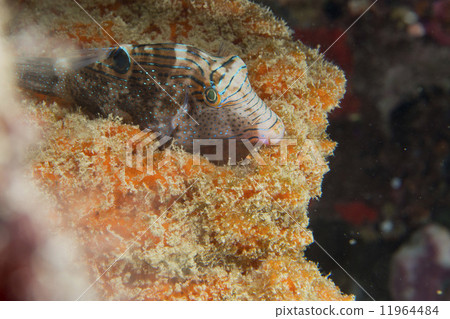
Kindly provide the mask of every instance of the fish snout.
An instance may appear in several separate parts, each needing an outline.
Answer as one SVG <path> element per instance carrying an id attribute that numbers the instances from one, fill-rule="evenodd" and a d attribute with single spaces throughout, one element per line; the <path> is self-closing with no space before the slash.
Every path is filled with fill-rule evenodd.
<path id="1" fill-rule="evenodd" d="M 279 117 L 271 109 L 267 108 L 263 115 L 259 117 L 258 123 L 255 123 L 254 130 L 256 137 L 261 142 L 266 145 L 275 145 L 280 143 L 283 138 L 285 129 L 283 123 Z"/>

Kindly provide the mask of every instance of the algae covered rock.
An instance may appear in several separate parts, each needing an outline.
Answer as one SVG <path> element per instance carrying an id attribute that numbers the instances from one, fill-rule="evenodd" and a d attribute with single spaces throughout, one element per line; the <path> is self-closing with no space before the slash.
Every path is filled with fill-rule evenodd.
<path id="1" fill-rule="evenodd" d="M 178 149 L 170 148 L 155 151 L 152 155 L 152 173 L 148 169 L 149 162 L 139 156 L 136 145 L 129 142 L 141 131 L 136 127 L 122 124 L 119 119 L 93 119 L 49 97 L 27 95 L 24 105 L 31 120 L 42 126 L 43 141 L 30 155 L 33 175 L 42 190 L 57 208 L 52 211 L 56 231 L 73 232 L 84 252 L 82 263 L 88 266 L 93 285 L 100 299 L 146 300 L 350 300 L 330 280 L 320 274 L 316 264 L 303 258 L 303 250 L 314 241 L 308 226 L 307 207 L 311 198 L 320 196 L 322 177 L 328 170 L 326 158 L 332 154 L 335 144 L 326 136 L 327 113 L 337 106 L 344 93 L 345 81 L 343 73 L 314 50 L 292 40 L 289 29 L 266 9 L 245 0 L 191 1 L 186 0 L 125 2 L 121 1 L 80 1 L 81 6 L 97 20 L 103 30 L 79 7 L 69 1 L 56 9 L 49 0 L 22 2 L 17 14 L 20 19 L 13 32 L 29 29 L 24 21 L 34 21 L 44 33 L 43 41 L 50 36 L 75 47 L 98 47 L 114 45 L 113 38 L 120 43 L 145 43 L 174 42 L 190 44 L 214 54 L 222 47 L 227 53 L 239 55 L 246 63 L 253 88 L 266 104 L 282 118 L 291 145 L 262 147 L 257 158 L 250 157 L 247 165 L 216 165 Z"/>

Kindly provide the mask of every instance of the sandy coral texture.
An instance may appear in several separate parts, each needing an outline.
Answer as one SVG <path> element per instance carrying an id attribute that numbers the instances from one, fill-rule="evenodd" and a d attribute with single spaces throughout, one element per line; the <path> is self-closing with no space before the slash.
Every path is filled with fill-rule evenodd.
<path id="1" fill-rule="evenodd" d="M 81 5 L 120 43 L 144 43 L 175 42 L 191 44 L 214 54 L 222 47 L 227 53 L 239 55 L 248 65 L 251 83 L 257 93 L 283 120 L 287 129 L 286 137 L 294 140 L 297 145 L 287 147 L 287 160 L 282 160 L 280 147 L 266 147 L 259 152 L 266 165 L 260 165 L 253 159 L 247 166 L 215 166 L 203 158 L 197 166 L 191 155 L 179 150 L 167 149 L 154 153 L 155 174 L 150 174 L 126 165 L 127 141 L 139 132 L 138 128 L 121 124 L 119 119 L 92 119 L 59 101 L 23 92 L 25 97 L 23 103 L 31 120 L 42 128 L 42 142 L 31 151 L 30 158 L 33 176 L 43 192 L 56 206 L 52 214 L 56 230 L 63 232 L 73 232 L 84 252 L 81 261 L 89 267 L 92 281 L 102 276 L 92 287 L 100 299 L 133 300 L 350 300 L 351 296 L 343 295 L 331 281 L 320 274 L 316 264 L 304 258 L 303 250 L 314 241 L 308 228 L 307 205 L 311 198 L 320 196 L 322 179 L 328 168 L 326 158 L 332 154 L 335 145 L 326 135 L 327 113 L 337 106 L 344 93 L 345 77 L 338 68 L 324 60 L 317 51 L 291 40 L 289 28 L 265 9 L 245 0 L 217 1 L 185 0 L 103 1 L 80 1 Z M 29 25 L 36 25 L 43 40 L 35 41 L 37 47 L 47 42 L 44 54 L 52 54 L 49 43 L 67 43 L 75 47 L 96 47 L 109 46 L 114 42 L 74 3 L 68 0 L 54 7 L 54 0 L 21 1 L 14 5 L 15 22 L 10 32 L 19 39 L 27 38 L 22 33 L 31 32 Z M 138 160 L 134 151 L 133 160 Z"/>

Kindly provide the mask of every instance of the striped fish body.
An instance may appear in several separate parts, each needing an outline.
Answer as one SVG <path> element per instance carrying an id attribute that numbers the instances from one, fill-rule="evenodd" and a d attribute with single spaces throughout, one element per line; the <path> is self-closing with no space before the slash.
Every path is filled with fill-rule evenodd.
<path id="1" fill-rule="evenodd" d="M 75 56 L 56 59 L 37 58 L 19 59 L 17 69 L 19 85 L 38 92 L 57 96 L 70 100 L 92 112 L 107 116 L 111 114 L 122 117 L 126 122 L 139 125 L 141 129 L 148 129 L 172 137 L 174 143 L 192 152 L 194 139 L 249 140 L 253 145 L 260 141 L 266 144 L 278 143 L 284 133 L 284 127 L 280 119 L 258 96 L 251 87 L 245 63 L 237 56 L 217 57 L 190 45 L 167 43 L 169 44 L 127 45 L 113 48 L 82 50 Z"/>

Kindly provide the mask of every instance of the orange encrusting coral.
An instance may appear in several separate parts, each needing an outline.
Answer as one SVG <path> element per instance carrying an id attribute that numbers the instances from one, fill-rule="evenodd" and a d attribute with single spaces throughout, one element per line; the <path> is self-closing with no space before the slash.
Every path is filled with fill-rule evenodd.
<path id="1" fill-rule="evenodd" d="M 141 131 L 112 118 L 90 120 L 80 113 L 71 113 L 57 104 L 34 99 L 26 101 L 31 120 L 42 126 L 46 142 L 31 153 L 33 176 L 57 207 L 53 213 L 56 226 L 60 231 L 74 232 L 85 253 L 83 261 L 91 271 L 92 280 L 100 277 L 95 286 L 100 299 L 150 300 L 348 300 L 353 298 L 342 294 L 331 281 L 320 274 L 316 265 L 303 257 L 303 250 L 313 242 L 306 211 L 310 198 L 320 196 L 321 181 L 328 168 L 325 158 L 332 154 L 335 144 L 326 137 L 326 113 L 337 105 L 344 92 L 345 78 L 340 70 L 323 60 L 319 53 L 291 40 L 289 31 L 285 25 L 259 6 L 244 0 L 224 1 L 148 1 L 139 4 L 113 5 L 110 12 L 102 7 L 98 9 L 95 1 L 83 5 L 120 43 L 148 43 L 174 41 L 192 44 L 208 51 L 217 51 L 225 40 L 228 52 L 241 56 L 248 66 L 251 83 L 255 90 L 282 119 L 287 129 L 286 136 L 297 143 L 287 147 L 286 158 L 281 158 L 282 148 L 277 146 L 263 148 L 259 153 L 265 165 L 258 165 L 254 159 L 248 166 L 218 166 L 177 149 L 157 150 L 153 155 L 153 174 L 147 172 L 149 163 L 139 156 L 136 143 L 127 143 Z M 58 17 L 46 12 L 42 23 L 49 29 L 58 30 L 59 37 L 75 39 L 78 46 L 100 46 L 112 42 L 75 7 L 71 7 Z M 42 6 L 42 1 L 31 1 L 20 13 L 25 18 Z M 124 25 L 132 14 L 139 23 Z M 130 168 L 127 164 L 127 158 L 134 164 Z"/>

